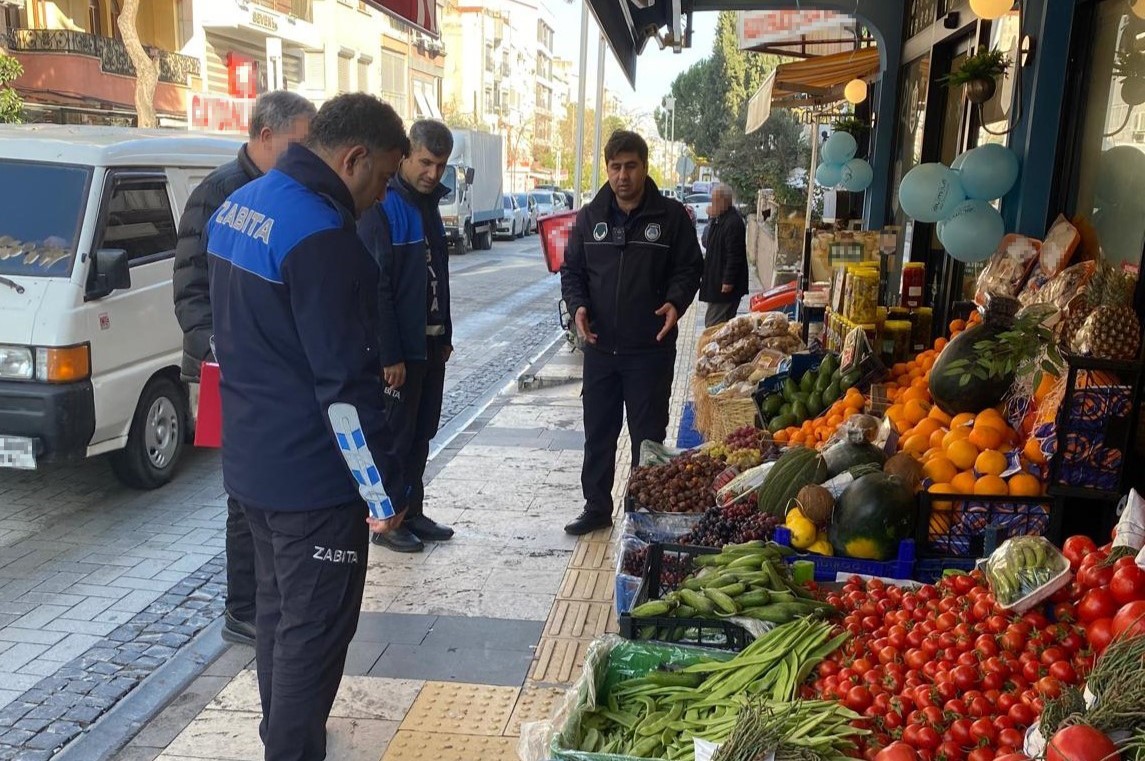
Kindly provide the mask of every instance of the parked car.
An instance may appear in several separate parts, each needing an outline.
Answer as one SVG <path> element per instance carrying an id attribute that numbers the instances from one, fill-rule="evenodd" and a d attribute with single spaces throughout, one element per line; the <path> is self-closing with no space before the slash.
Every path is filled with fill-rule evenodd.
<path id="1" fill-rule="evenodd" d="M 706 193 L 694 193 L 685 197 L 684 202 L 694 213 L 696 221 L 700 223 L 706 223 L 708 220 L 708 207 L 711 203 L 712 199 L 710 195 Z"/>
<path id="2" fill-rule="evenodd" d="M 675 189 L 665 188 L 660 190 L 663 196 L 676 200 L 680 200 L 680 197 L 678 193 Z"/>
<path id="3" fill-rule="evenodd" d="M 511 239 L 520 238 L 524 236 L 527 223 L 526 211 L 519 206 L 514 195 L 510 194 L 503 194 L 503 202 L 504 216 L 496 222 L 495 235 L 500 238 Z"/>
<path id="4" fill-rule="evenodd" d="M 571 209 L 571 204 L 567 203 L 562 193 L 558 191 L 540 190 L 534 190 L 529 195 L 532 200 L 536 203 L 539 217 Z"/>
<path id="5" fill-rule="evenodd" d="M 530 235 L 538 232 L 538 219 L 539 215 L 536 202 L 531 198 L 528 193 L 516 193 L 515 198 L 519 207 L 525 210 L 526 222 L 525 235 Z"/>
<path id="6" fill-rule="evenodd" d="M 20 189 L 6 194 L 0 213 L 0 467 L 34 469 L 50 462 L 72 461 L 109 453 L 112 470 L 128 487 L 154 489 L 171 480 L 191 435 L 198 386 L 181 383 L 182 334 L 172 306 L 172 269 L 178 221 L 192 189 L 215 167 L 234 158 L 240 140 L 131 128 L 38 125 L 0 126 L 0 187 Z"/>

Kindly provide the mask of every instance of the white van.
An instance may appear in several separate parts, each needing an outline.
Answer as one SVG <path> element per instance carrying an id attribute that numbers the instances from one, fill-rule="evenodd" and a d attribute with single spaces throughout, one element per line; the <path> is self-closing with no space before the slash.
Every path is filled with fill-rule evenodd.
<path id="1" fill-rule="evenodd" d="M 182 335 L 173 310 L 172 272 L 178 220 L 191 191 L 213 168 L 234 158 L 241 141 L 168 131 L 46 125 L 0 126 L 0 467 L 35 468 L 40 464 L 112 453 L 111 466 L 123 483 L 136 488 L 156 488 L 168 482 L 191 432 L 190 396 L 179 375 Z"/>

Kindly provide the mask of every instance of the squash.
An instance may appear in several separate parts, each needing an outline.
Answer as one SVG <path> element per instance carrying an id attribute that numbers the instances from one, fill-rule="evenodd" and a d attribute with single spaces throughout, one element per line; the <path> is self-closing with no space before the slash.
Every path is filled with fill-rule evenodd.
<path id="1" fill-rule="evenodd" d="M 857 466 L 868 464 L 873 464 L 882 467 L 886 460 L 886 456 L 883 450 L 868 441 L 866 430 L 857 426 L 844 429 L 844 438 L 824 451 L 823 456 L 826 463 L 828 478 L 832 478 Z"/>
<path id="2" fill-rule="evenodd" d="M 792 501 L 803 487 L 809 484 L 818 484 L 826 480 L 826 466 L 824 460 L 816 451 L 805 447 L 791 447 L 776 461 L 758 493 L 758 504 L 761 511 L 771 514 L 783 520 Z"/>
<path id="3" fill-rule="evenodd" d="M 917 516 L 917 505 L 913 494 L 899 478 L 883 472 L 874 472 L 856 479 L 843 493 L 837 501 L 828 532 L 829 539 L 838 554 L 855 558 L 882 561 L 889 560 L 897 555 L 900 542 L 914 535 Z"/>
<path id="4" fill-rule="evenodd" d="M 940 409 L 949 415 L 964 413 L 976 413 L 999 404 L 1014 382 L 1014 372 L 984 378 L 974 375 L 974 363 L 981 352 L 975 345 L 981 341 L 996 339 L 998 335 L 1012 328 L 1018 304 L 1017 300 L 1006 298 L 991 298 L 982 323 L 969 327 L 951 341 L 941 352 L 931 370 L 928 384 L 931 396 Z M 962 359 L 969 363 L 960 368 L 951 364 Z"/>

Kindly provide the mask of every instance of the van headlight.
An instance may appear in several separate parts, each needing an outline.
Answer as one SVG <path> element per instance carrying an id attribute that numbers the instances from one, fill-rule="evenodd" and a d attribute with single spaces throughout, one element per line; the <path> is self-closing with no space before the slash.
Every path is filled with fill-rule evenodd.
<path id="1" fill-rule="evenodd" d="M 31 380 L 34 376 L 33 350 L 27 347 L 0 345 L 0 379 Z"/>
<path id="2" fill-rule="evenodd" d="M 443 224 L 448 225 L 457 225 L 458 221 L 458 216 L 443 216 L 442 218 Z"/>
<path id="3" fill-rule="evenodd" d="M 91 362 L 89 345 L 84 345 L 65 347 L 33 347 L 0 345 L 0 379 L 17 380 L 35 380 L 51 383 L 64 383 L 85 380 L 91 376 Z"/>

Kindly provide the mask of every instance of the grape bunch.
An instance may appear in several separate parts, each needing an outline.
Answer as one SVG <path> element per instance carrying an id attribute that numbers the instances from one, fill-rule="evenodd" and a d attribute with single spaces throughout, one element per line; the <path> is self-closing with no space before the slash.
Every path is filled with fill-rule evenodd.
<path id="1" fill-rule="evenodd" d="M 715 478 L 727 468 L 723 461 L 704 454 L 687 454 L 676 458 L 662 465 L 633 468 L 629 483 L 628 491 L 638 506 L 653 511 L 677 513 L 701 513 L 715 503 L 715 497 L 712 487 Z"/>
<path id="2" fill-rule="evenodd" d="M 665 593 L 678 588 L 687 577 L 690 564 L 690 556 L 678 556 L 670 554 L 662 555 L 660 580 L 661 592 Z M 639 577 L 643 575 L 646 561 L 650 548 L 644 547 L 625 552 L 622 562 L 622 573 L 631 576 Z"/>
<path id="3" fill-rule="evenodd" d="M 778 517 L 756 511 L 752 506 L 743 504 L 734 504 L 723 508 L 715 507 L 707 509 L 692 531 L 680 538 L 679 543 L 720 548 L 726 545 L 756 540 L 771 540 L 776 527 L 782 523 Z"/>
<path id="4" fill-rule="evenodd" d="M 738 469 L 741 471 L 755 467 L 763 463 L 762 454 L 759 449 L 751 448 L 746 448 L 733 451 L 726 459 L 727 465 Z"/>
<path id="5" fill-rule="evenodd" d="M 745 426 L 735 431 L 726 438 L 723 443 L 726 447 L 732 451 L 743 449 L 760 449 L 762 444 L 770 440 L 770 436 L 766 432 L 751 426 Z"/>

